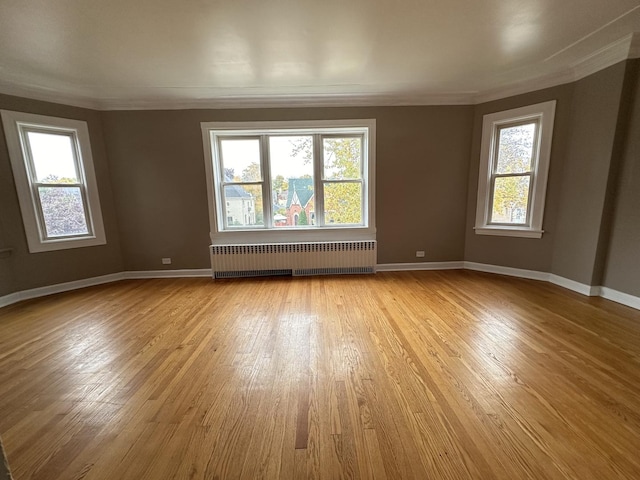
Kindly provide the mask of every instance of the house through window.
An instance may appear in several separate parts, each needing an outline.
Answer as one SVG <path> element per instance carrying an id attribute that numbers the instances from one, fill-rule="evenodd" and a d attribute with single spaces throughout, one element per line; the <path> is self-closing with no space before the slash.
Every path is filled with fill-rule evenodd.
<path id="1" fill-rule="evenodd" d="M 348 230 L 373 232 L 373 194 L 372 189 L 374 120 L 359 120 L 355 121 L 240 124 L 202 123 L 207 161 L 213 237 L 219 234 L 253 231 L 326 231 L 339 228 L 343 236 Z"/>

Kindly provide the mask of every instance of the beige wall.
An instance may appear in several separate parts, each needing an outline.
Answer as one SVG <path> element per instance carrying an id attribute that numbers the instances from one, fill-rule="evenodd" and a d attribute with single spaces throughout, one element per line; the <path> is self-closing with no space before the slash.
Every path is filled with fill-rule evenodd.
<path id="1" fill-rule="evenodd" d="M 573 94 L 573 85 L 569 84 L 478 105 L 475 109 L 468 187 L 468 200 L 466 226 L 465 261 L 546 272 L 550 272 L 558 213 L 558 207 L 562 193 L 563 169 L 567 155 L 568 141 L 571 130 L 571 113 Z M 539 239 L 477 235 L 474 231 L 477 197 L 483 115 L 548 101 L 557 100 L 556 108 L 543 227 L 545 234 Z"/>
<path id="2" fill-rule="evenodd" d="M 421 261 L 447 261 L 463 259 L 468 158 L 473 106 L 435 107 L 339 108 L 229 110 L 147 111 L 103 112 L 105 133 L 122 239 L 122 247 L 126 270 L 208 268 L 209 229 L 204 159 L 200 121 L 237 121 L 372 118 L 377 119 L 376 192 L 378 263 L 416 262 L 415 250 L 426 250 L 426 257 Z M 161 257 L 172 257 L 173 263 L 169 268 L 161 265 Z"/>
<path id="3" fill-rule="evenodd" d="M 605 219 L 605 205 L 608 182 L 613 160 L 616 134 L 619 124 L 619 114 L 626 64 L 623 62 L 576 82 L 571 109 L 570 128 L 561 186 L 562 195 L 557 205 L 558 214 L 551 272 L 557 275 L 589 285 L 598 285 L 600 281 L 597 263 L 600 246 L 607 240 L 599 236 Z"/>
<path id="4" fill-rule="evenodd" d="M 3 129 L 0 135 L 0 249 L 7 247 L 13 248 L 13 254 L 5 258 L 0 255 L 0 296 L 19 291 L 122 271 L 122 262 L 119 237 L 109 174 L 109 168 L 104 143 L 100 113 L 90 110 L 8 96 L 0 94 L 0 109 L 10 110 L 82 120 L 88 123 L 97 180 L 107 240 L 107 245 L 100 246 L 31 254 L 28 250 Z"/>
<path id="5" fill-rule="evenodd" d="M 640 134 L 640 81 L 637 74 L 640 62 L 624 62 L 574 83 L 473 106 L 137 111 L 100 112 L 0 95 L 0 108 L 86 120 L 89 126 L 108 242 L 106 246 L 33 254 L 28 252 L 4 137 L 0 135 L 0 248 L 13 247 L 13 255 L 0 259 L 0 296 L 21 290 L 126 270 L 209 268 L 208 252 L 209 230 L 205 172 L 200 122 L 361 118 L 377 119 L 376 217 L 380 264 L 461 260 L 548 272 L 586 284 L 599 283 L 632 295 L 640 295 L 640 196 Z M 550 171 L 542 239 L 479 236 L 473 232 L 476 200 L 482 118 L 485 114 L 554 99 L 557 103 Z M 161 257 L 172 257 L 173 265 L 161 266 Z M 425 259 L 416 259 L 415 250 L 426 250 Z"/>
<path id="6" fill-rule="evenodd" d="M 637 163 L 638 113 L 628 131 L 624 105 L 629 101 L 629 67 L 634 62 L 623 62 L 573 83 L 479 105 L 475 109 L 470 165 L 465 251 L 466 261 L 548 272 L 587 285 L 601 285 L 604 271 L 612 287 L 627 293 L 638 292 L 640 288 L 640 253 L 638 211 L 637 183 L 633 174 L 633 164 Z M 475 235 L 474 230 L 482 120 L 485 114 L 545 101 L 556 99 L 557 103 L 542 239 L 531 239 Z M 617 181 L 621 155 L 624 150 L 625 157 L 622 183 Z M 611 218 L 615 210 L 615 222 Z"/>
<path id="7" fill-rule="evenodd" d="M 635 60 L 629 64 L 628 87 L 623 105 L 628 107 L 627 126 L 621 140 L 620 164 L 619 171 L 614 183 L 614 196 L 609 239 L 602 285 L 629 294 L 640 297 L 640 60 Z"/>

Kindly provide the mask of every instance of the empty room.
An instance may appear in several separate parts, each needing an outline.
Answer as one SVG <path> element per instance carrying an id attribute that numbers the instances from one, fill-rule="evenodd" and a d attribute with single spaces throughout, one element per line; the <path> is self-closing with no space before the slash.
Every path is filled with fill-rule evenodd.
<path id="1" fill-rule="evenodd" d="M 86 1 L 0 0 L 0 478 L 17 480 L 312 479 L 639 479 L 640 473 L 640 0 L 546 0 L 293 2 L 285 0 Z"/>

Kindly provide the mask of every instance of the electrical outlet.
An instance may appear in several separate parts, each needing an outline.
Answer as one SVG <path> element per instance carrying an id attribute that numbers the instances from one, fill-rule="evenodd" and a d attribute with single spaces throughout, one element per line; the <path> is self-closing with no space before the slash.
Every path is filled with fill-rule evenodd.
<path id="1" fill-rule="evenodd" d="M 172 263 L 172 259 L 168 257 L 166 258 L 162 258 L 161 260 L 163 265 L 170 265 Z"/>
<path id="2" fill-rule="evenodd" d="M 425 257 L 425 251 L 416 251 L 416 257 L 421 258 Z"/>

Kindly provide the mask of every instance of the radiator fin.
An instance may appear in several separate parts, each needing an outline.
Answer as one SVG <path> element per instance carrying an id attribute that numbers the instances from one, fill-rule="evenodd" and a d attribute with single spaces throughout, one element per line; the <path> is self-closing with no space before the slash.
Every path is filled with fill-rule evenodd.
<path id="1" fill-rule="evenodd" d="M 249 270 L 247 271 L 226 271 L 214 272 L 214 278 L 218 279 L 225 278 L 241 278 L 248 277 L 271 276 L 292 276 L 292 270 Z"/>
<path id="2" fill-rule="evenodd" d="M 299 269 L 294 271 L 293 275 L 298 276 L 324 275 L 347 274 L 369 274 L 374 273 L 373 267 L 340 267 L 336 268 L 321 268 L 303 269 Z"/>
<path id="3" fill-rule="evenodd" d="M 335 242 L 291 243 L 240 245 L 211 245 L 211 261 L 214 278 L 225 278 L 276 275 L 318 275 L 341 274 L 374 273 L 377 259 L 377 241 L 342 241 Z"/>

